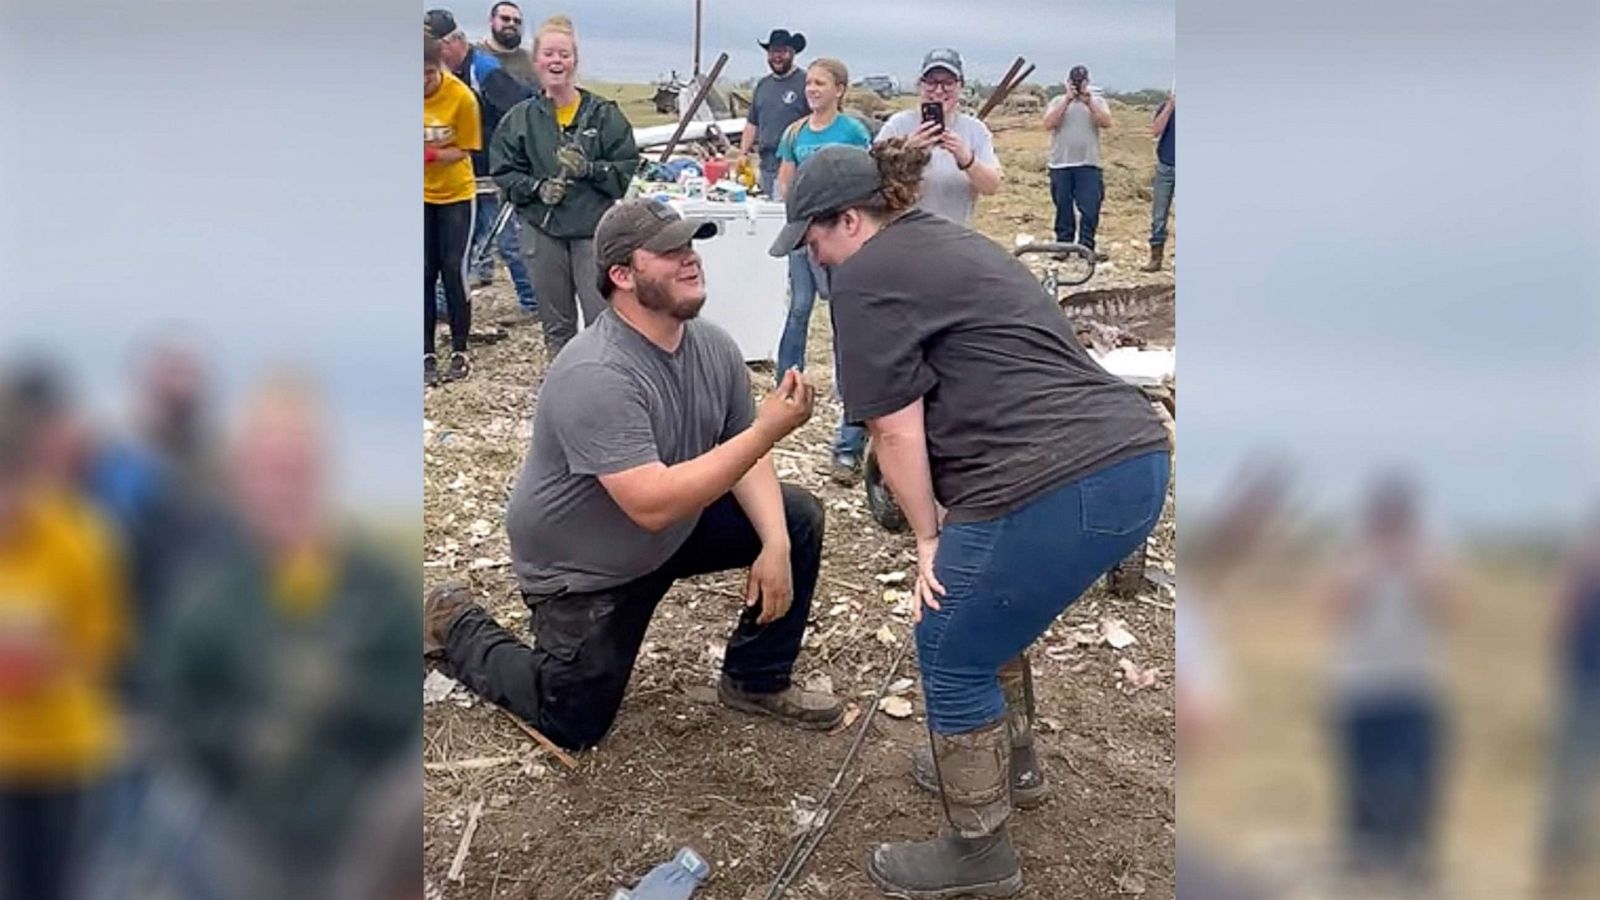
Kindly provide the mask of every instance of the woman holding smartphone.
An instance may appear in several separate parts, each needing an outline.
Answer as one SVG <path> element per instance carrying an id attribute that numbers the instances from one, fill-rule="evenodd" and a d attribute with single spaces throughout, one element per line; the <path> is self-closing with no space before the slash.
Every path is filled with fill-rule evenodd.
<path id="1" fill-rule="evenodd" d="M 839 60 L 820 57 L 807 68 L 805 91 L 811 114 L 790 125 L 780 139 L 778 150 L 780 165 L 777 175 L 780 197 L 784 195 L 799 165 L 820 149 L 833 144 L 869 148 L 872 138 L 865 125 L 842 111 L 849 82 L 848 68 Z M 826 295 L 826 275 L 803 247 L 788 254 L 790 281 L 790 308 L 778 349 L 777 378 L 780 382 L 788 368 L 804 369 L 810 319 L 817 294 Z M 833 478 L 844 483 L 854 479 L 860 465 L 866 439 L 865 430 L 841 420 L 834 444 Z"/>
<path id="2" fill-rule="evenodd" d="M 1143 393 L 1097 366 L 1028 269 L 989 238 L 914 205 L 931 150 L 905 138 L 881 142 L 869 152 L 849 147 L 825 147 L 800 166 L 786 198 L 787 224 L 770 252 L 779 257 L 804 244 L 829 269 L 845 417 L 871 431 L 883 472 L 917 536 L 916 641 L 932 742 L 919 779 L 942 794 L 951 832 L 928 841 L 878 845 L 869 855 L 868 873 L 886 893 L 896 897 L 1009 896 L 1022 889 L 1021 869 L 1004 827 L 1014 806 L 1043 799 L 1044 779 L 1033 750 L 1026 650 L 1061 612 L 1112 566 L 1142 545 L 1161 515 L 1170 474 L 1169 437 Z"/>
<path id="3" fill-rule="evenodd" d="M 963 63 L 960 54 L 951 48 L 932 49 L 924 58 L 918 85 L 921 104 L 917 109 L 904 110 L 890 117 L 876 136 L 880 142 L 896 137 L 907 138 L 908 145 L 930 147 L 929 160 L 922 171 L 920 208 L 965 226 L 971 224 L 977 198 L 997 193 L 1004 174 L 994 150 L 991 132 L 981 120 L 958 109 L 964 84 Z"/>

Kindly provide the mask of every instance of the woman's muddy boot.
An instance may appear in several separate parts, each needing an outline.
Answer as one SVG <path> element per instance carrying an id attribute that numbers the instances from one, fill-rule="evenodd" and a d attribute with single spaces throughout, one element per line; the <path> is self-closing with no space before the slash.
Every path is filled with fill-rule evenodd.
<path id="1" fill-rule="evenodd" d="M 886 896 L 911 900 L 964 897 L 1011 897 L 1023 889 L 1020 865 L 1005 828 L 1012 807 L 1009 786 L 1010 749 L 1005 718 L 963 735 L 933 735 L 933 758 L 950 830 L 932 840 L 878 845 L 869 854 L 866 871 Z"/>
<path id="2" fill-rule="evenodd" d="M 1006 704 L 1011 746 L 1011 786 L 1013 805 L 1019 809 L 1032 809 L 1042 805 L 1048 798 L 1048 785 L 1034 745 L 1033 721 L 1034 711 L 1031 670 L 1027 657 L 1023 654 L 1001 667 L 999 677 Z M 917 785 L 930 792 L 938 792 L 938 781 L 931 749 L 925 745 L 914 748 L 912 762 L 912 778 Z"/>

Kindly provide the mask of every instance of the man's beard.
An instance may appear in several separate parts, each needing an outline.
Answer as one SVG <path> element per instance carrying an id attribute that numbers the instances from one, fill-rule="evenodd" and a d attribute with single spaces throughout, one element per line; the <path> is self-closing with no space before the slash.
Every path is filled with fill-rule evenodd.
<path id="1" fill-rule="evenodd" d="M 696 318 L 704 303 L 705 296 L 703 292 L 695 298 L 675 301 L 672 294 L 672 286 L 670 281 L 654 281 L 636 277 L 635 295 L 641 306 L 648 310 L 659 312 L 664 312 L 681 321 L 687 321 Z"/>
<path id="2" fill-rule="evenodd" d="M 769 66 L 775 75 L 781 77 L 786 75 L 793 70 L 794 66 L 792 61 L 781 64 L 769 63 Z"/>
<path id="3" fill-rule="evenodd" d="M 517 49 L 521 45 L 522 35 L 519 28 L 504 28 L 494 31 L 493 35 L 497 43 L 502 47 L 509 50 Z"/>

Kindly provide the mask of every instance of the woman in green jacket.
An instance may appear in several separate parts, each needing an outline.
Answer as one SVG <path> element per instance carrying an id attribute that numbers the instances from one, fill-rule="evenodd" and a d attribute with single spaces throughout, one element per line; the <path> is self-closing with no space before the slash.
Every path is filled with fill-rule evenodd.
<path id="1" fill-rule="evenodd" d="M 577 39 L 569 18 L 555 15 L 540 27 L 531 50 L 541 92 L 506 113 L 491 142 L 489 171 L 531 229 L 532 240 L 524 242 L 523 251 L 528 256 L 548 352 L 551 360 L 577 332 L 580 304 L 584 323 L 591 322 L 606 307 L 597 287 L 593 234 L 600 217 L 625 193 L 640 160 L 630 124 L 617 105 L 576 86 Z"/>

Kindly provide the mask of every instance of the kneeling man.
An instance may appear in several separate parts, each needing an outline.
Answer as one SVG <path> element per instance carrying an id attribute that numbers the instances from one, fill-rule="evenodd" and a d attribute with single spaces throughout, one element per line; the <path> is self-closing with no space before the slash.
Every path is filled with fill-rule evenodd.
<path id="1" fill-rule="evenodd" d="M 508 506 L 507 523 L 517 579 L 531 610 L 534 647 L 521 643 L 472 602 L 465 585 L 445 585 L 428 592 L 424 654 L 478 694 L 518 715 L 566 748 L 583 749 L 598 743 L 613 723 L 655 607 L 677 579 L 749 566 L 744 609 L 729 639 L 718 693 L 724 705 L 814 729 L 832 728 L 844 715 L 841 702 L 790 684 L 820 567 L 824 512 L 816 498 L 799 488 L 779 484 L 768 452 L 811 417 L 813 390 L 792 370 L 757 409 L 740 349 L 722 329 L 696 318 L 707 296 L 695 240 L 716 235 L 714 223 L 684 219 L 659 200 L 620 202 L 601 219 L 595 236 L 600 288 L 611 306 L 556 356 L 538 397 L 531 450 Z"/>

